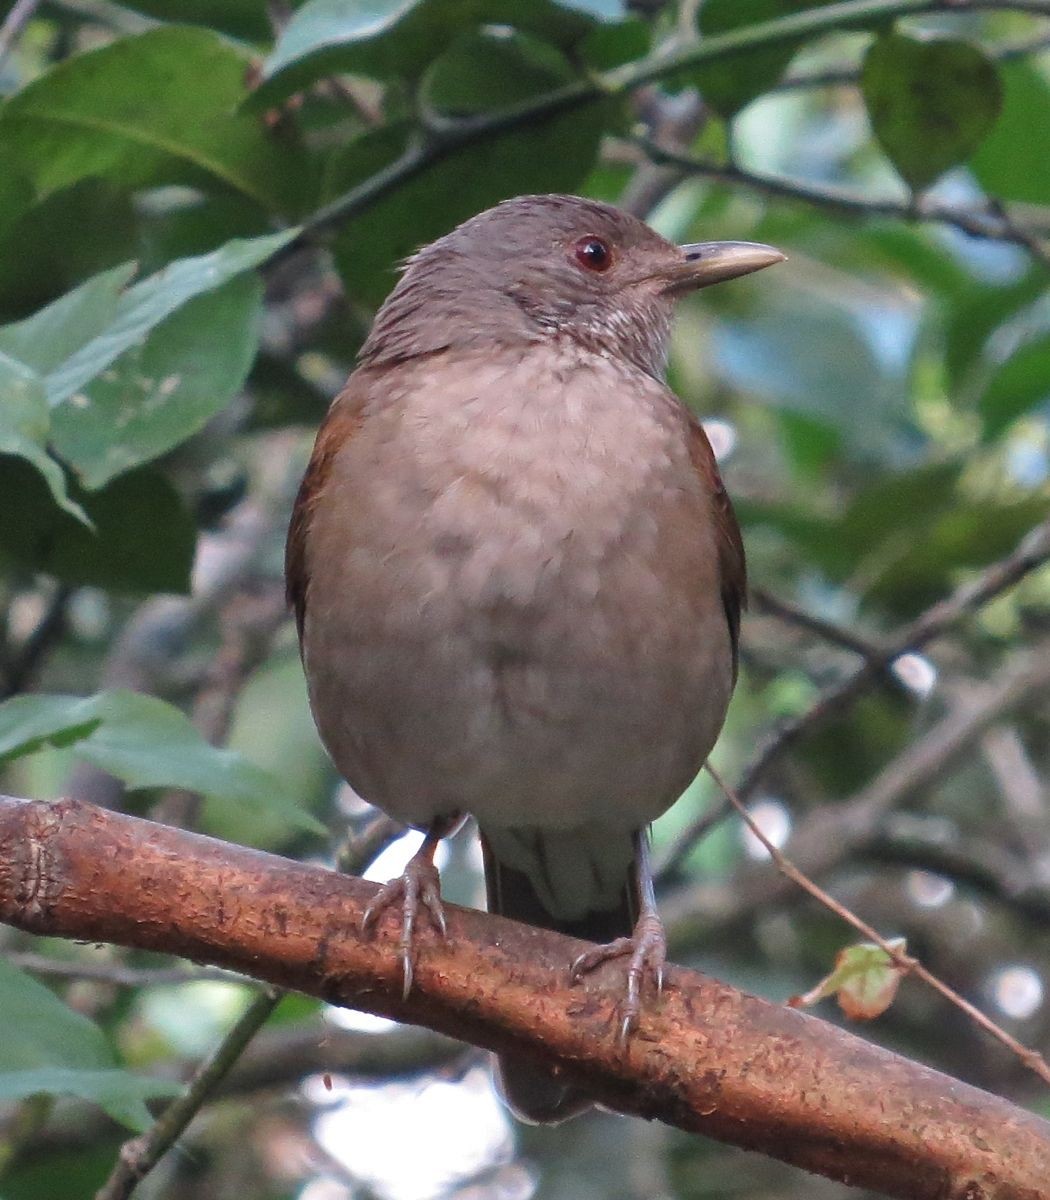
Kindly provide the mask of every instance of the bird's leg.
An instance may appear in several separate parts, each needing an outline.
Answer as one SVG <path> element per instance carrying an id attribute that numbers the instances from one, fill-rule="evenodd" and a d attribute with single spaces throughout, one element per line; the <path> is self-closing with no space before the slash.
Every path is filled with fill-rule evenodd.
<path id="1" fill-rule="evenodd" d="M 361 924 L 362 933 L 367 936 L 375 927 L 384 910 L 399 904 L 401 912 L 400 951 L 403 968 L 403 997 L 408 998 L 413 978 L 413 952 L 416 923 L 422 907 L 441 936 L 446 937 L 446 923 L 440 891 L 440 876 L 433 861 L 437 848 L 443 838 L 455 832 L 462 820 L 459 814 L 436 818 L 427 829 L 423 843 L 407 864 L 402 874 L 383 886 L 365 910 Z"/>
<path id="2" fill-rule="evenodd" d="M 647 976 L 652 978 L 658 997 L 662 990 L 667 947 L 664 929 L 656 904 L 652 874 L 648 832 L 644 828 L 634 835 L 636 857 L 635 861 L 640 895 L 640 911 L 631 936 L 621 938 L 585 952 L 574 961 L 570 969 L 571 982 L 576 983 L 584 975 L 610 959 L 629 956 L 626 993 L 621 1010 L 621 1020 L 618 1039 L 624 1046 L 639 1023 L 642 991 Z"/>

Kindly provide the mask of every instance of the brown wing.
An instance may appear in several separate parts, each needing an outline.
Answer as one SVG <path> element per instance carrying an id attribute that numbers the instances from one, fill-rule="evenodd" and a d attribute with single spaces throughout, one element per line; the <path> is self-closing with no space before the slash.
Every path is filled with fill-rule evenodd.
<path id="1" fill-rule="evenodd" d="M 734 679 L 736 675 L 741 614 L 747 603 L 747 588 L 745 554 L 740 531 L 731 502 L 720 475 L 714 453 L 706 434 L 698 422 L 690 422 L 690 457 L 712 499 L 719 559 L 722 597 L 732 642 Z"/>
<path id="2" fill-rule="evenodd" d="M 355 387 L 352 376 L 346 388 L 334 401 L 319 429 L 308 465 L 294 502 L 286 544 L 285 561 L 286 597 L 294 612 L 300 641 L 302 640 L 309 584 L 306 547 L 312 515 L 328 481 L 337 453 L 355 433 L 361 424 L 365 388 Z"/>

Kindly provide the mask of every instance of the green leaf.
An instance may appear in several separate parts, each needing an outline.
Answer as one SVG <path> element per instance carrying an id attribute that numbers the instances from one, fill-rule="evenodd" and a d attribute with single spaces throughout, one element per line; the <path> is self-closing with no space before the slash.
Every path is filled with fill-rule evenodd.
<path id="1" fill-rule="evenodd" d="M 1009 553 L 1027 531 L 1046 518 L 1050 508 L 1050 497 L 1043 488 L 1017 501 L 995 504 L 986 499 L 959 499 L 929 518 L 920 507 L 910 511 L 910 526 L 903 517 L 900 531 L 871 557 L 872 570 L 862 591 L 866 599 L 899 616 L 910 617 L 942 598 L 961 570 L 981 568 Z"/>
<path id="2" fill-rule="evenodd" d="M 640 19 L 631 19 L 615 24 L 600 24 L 578 46 L 579 55 L 589 68 L 600 71 L 609 70 L 645 56 L 650 51 L 652 38 L 648 25 Z"/>
<path id="3" fill-rule="evenodd" d="M 286 825 L 316 833 L 325 830 L 271 775 L 235 752 L 210 746 L 180 710 L 152 696 L 126 691 L 112 691 L 85 698 L 66 696 L 19 696 L 0 705 L 0 751 L 10 758 L 34 751 L 46 742 L 75 745 L 75 754 L 125 782 L 130 788 L 181 788 L 270 817 L 281 817 Z"/>
<path id="4" fill-rule="evenodd" d="M 262 285 L 255 274 L 245 274 L 215 291 L 193 299 L 154 329 L 145 341 L 125 352 L 84 390 L 60 403 L 52 413 L 52 442 L 59 455 L 77 470 L 86 487 L 99 488 L 121 473 L 156 458 L 200 430 L 234 395 L 244 382 L 257 348 L 262 309 Z"/>
<path id="5" fill-rule="evenodd" d="M 39 475 L 18 457 L 0 456 L 0 494 L 18 497 L 18 504 L 0 504 L 0 555 L 29 571 L 42 571 L 70 584 L 99 586 L 117 592 L 188 592 L 196 537 L 196 528 L 170 483 L 158 473 L 142 468 L 123 475 L 98 492 L 88 493 L 73 487 L 73 499 L 81 504 L 94 528 L 90 529 L 57 507 Z"/>
<path id="6" fill-rule="evenodd" d="M 84 739 L 96 729 L 102 718 L 96 714 L 93 700 L 71 699 L 65 696 L 34 695 L 15 697 L 0 704 L 0 762 L 6 762 L 48 747 L 62 748 Z"/>
<path id="7" fill-rule="evenodd" d="M 131 256 L 139 241 L 140 215 L 135 211 L 131 196 L 109 180 L 85 179 L 29 205 L 24 213 L 8 224 L 0 218 L 0 319 L 22 317 L 75 287 L 81 281 Z M 214 237 L 208 247 L 216 245 L 223 239 Z"/>
<path id="8" fill-rule="evenodd" d="M 0 1006 L 7 1035 L 0 1040 L 0 1102 L 10 1102 L 36 1095 L 73 1095 L 102 1107 L 112 1118 L 134 1129 L 146 1128 L 151 1118 L 142 1101 L 150 1097 L 175 1094 L 181 1089 L 174 1081 L 149 1080 L 115 1068 L 113 1054 L 101 1030 L 88 1018 L 70 1009 L 47 987 L 0 959 Z"/>
<path id="9" fill-rule="evenodd" d="M 978 46 L 957 39 L 918 40 L 895 32 L 877 38 L 867 52 L 862 67 L 861 84 L 874 135 L 905 181 L 914 191 L 927 187 L 949 169 L 968 160 L 994 125 L 1002 104 L 1002 86 L 995 66 Z"/>
<path id="10" fill-rule="evenodd" d="M 801 996 L 792 997 L 788 1002 L 792 1007 L 811 1006 L 824 998 L 835 995 L 844 1014 L 851 1019 L 860 1020 L 872 1019 L 882 1014 L 892 1003 L 898 990 L 903 971 L 885 950 L 873 943 L 860 943 L 840 951 L 836 958 L 834 970 L 812 990 Z M 904 938 L 889 939 L 887 943 L 896 953 L 905 954 L 906 942 Z"/>
<path id="11" fill-rule="evenodd" d="M 135 272 L 135 264 L 127 263 L 96 275 L 25 320 L 0 328 L 0 350 L 20 360 L 42 376 L 54 371 L 68 358 L 90 341 L 101 336 L 117 315 L 121 295 Z"/>
<path id="12" fill-rule="evenodd" d="M 351 297 L 374 307 L 380 303 L 394 283 L 396 265 L 419 246 L 443 234 L 468 217 L 504 199 L 525 193 L 572 191 L 590 169 L 610 113 L 610 101 L 598 100 L 569 112 L 546 118 L 456 151 L 413 176 L 348 223 L 335 242 L 335 257 Z M 340 194 L 396 159 L 406 144 L 409 129 L 390 127 L 367 134 L 350 145 L 336 160 L 331 189 Z"/>
<path id="13" fill-rule="evenodd" d="M 813 297 L 768 292 L 760 309 L 749 314 L 746 321 L 721 321 L 714 329 L 715 366 L 725 379 L 783 410 L 790 411 L 834 429 L 843 448 L 855 459 L 871 461 L 889 457 L 907 423 L 906 390 L 899 371 L 882 366 L 849 309 Z"/>
<path id="14" fill-rule="evenodd" d="M 566 59 L 552 46 L 520 33 L 504 36 L 478 31 L 463 35 L 431 65 L 423 79 L 422 96 L 427 106 L 446 115 L 465 116 L 509 106 L 554 88 L 573 79 L 574 74 Z"/>
<path id="15" fill-rule="evenodd" d="M 1043 270 L 1037 264 L 1018 281 L 1002 286 L 969 286 L 961 292 L 949 309 L 945 335 L 945 363 L 950 391 L 957 391 L 962 387 L 971 368 L 980 361 L 989 339 L 999 327 L 1013 320 L 1016 315 L 1045 293 L 1046 282 Z"/>
<path id="16" fill-rule="evenodd" d="M 15 1101 L 42 1094 L 73 1096 L 101 1107 L 112 1119 L 137 1132 L 141 1132 L 150 1127 L 153 1119 L 144 1101 L 151 1098 L 176 1096 L 183 1088 L 175 1081 L 143 1077 L 121 1069 L 97 1070 L 83 1070 L 55 1067 L 45 1067 L 30 1071 L 0 1073 L 0 1101 Z"/>
<path id="17" fill-rule="evenodd" d="M 231 241 L 210 254 L 179 260 L 130 288 L 121 296 L 112 320 L 104 331 L 76 351 L 59 367 L 47 375 L 46 382 L 49 402 L 54 405 L 70 396 L 107 367 L 122 353 L 144 337 L 151 329 L 192 298 L 215 289 L 240 274 L 262 263 L 294 238 L 299 231 L 293 228 L 272 235 Z"/>
<path id="18" fill-rule="evenodd" d="M 985 440 L 989 440 L 997 436 L 1015 420 L 1041 403 L 1050 402 L 1050 333 L 1020 346 L 992 375 L 979 400 L 979 408 Z"/>
<path id="19" fill-rule="evenodd" d="M 0 351 L 0 455 L 16 455 L 31 463 L 44 478 L 53 498 L 60 508 L 76 519 L 87 523 L 88 519 L 82 508 L 67 493 L 65 476 L 60 465 L 48 454 L 47 445 L 50 428 L 50 416 L 42 379 L 31 368 Z"/>
<path id="20" fill-rule="evenodd" d="M 272 34 L 272 25 L 266 0 L 125 0 L 121 7 L 129 8 L 160 20 L 174 23 L 202 25 L 234 38 L 261 43 L 268 42 Z"/>
<path id="21" fill-rule="evenodd" d="M 925 464 L 911 471 L 882 474 L 855 494 L 836 523 L 837 534 L 846 545 L 876 550 L 890 540 L 900 540 L 910 546 L 916 543 L 915 533 L 920 522 L 930 522 L 957 503 L 961 465 L 955 461 Z"/>
<path id="22" fill-rule="evenodd" d="M 325 75 L 351 73 L 382 78 L 418 78 L 429 63 L 448 48 L 458 36 L 485 26 L 510 26 L 535 35 L 565 50 L 579 44 L 600 22 L 623 18 L 622 6 L 612 0 L 566 0 L 562 3 L 540 0 L 432 0 L 307 0 L 288 22 L 263 70 L 263 81 L 252 102 L 253 108 L 273 104 Z"/>
<path id="23" fill-rule="evenodd" d="M 758 96 L 776 85 L 801 44 L 803 39 L 790 39 L 776 45 L 756 50 L 745 50 L 699 68 L 682 77 L 698 87 L 708 105 L 723 117 L 730 118 Z M 821 6 L 827 0 L 704 0 L 698 16 L 699 29 L 705 37 L 711 37 Z"/>
<path id="24" fill-rule="evenodd" d="M 272 213 L 294 214 L 304 209 L 313 188 L 309 161 L 285 139 L 274 137 L 260 119 L 237 110 L 246 98 L 250 57 L 218 34 L 197 28 L 171 26 L 115 41 L 91 52 L 71 56 L 13 96 L 0 111 L 0 157 L 7 168 L 28 178 L 42 196 L 90 176 L 114 179 L 131 188 L 173 182 L 236 189 Z"/>
<path id="25" fill-rule="evenodd" d="M 978 181 L 987 192 L 999 199 L 1023 203 L 1050 204 L 1050 87 L 1050 83 L 1043 72 L 1032 62 L 1017 60 L 1000 65 L 1005 94 L 1000 118 L 973 158 L 972 167 Z"/>
<path id="26" fill-rule="evenodd" d="M 150 332 L 194 298 L 212 292 L 266 260 L 296 236 L 295 228 L 252 239 L 236 239 L 208 254 L 179 260 L 124 290 L 134 268 L 130 263 L 97 275 L 30 318 L 0 329 L 0 349 L 40 372 L 50 405 L 69 401 L 68 409 L 89 409 L 95 402 L 106 420 L 111 415 L 129 418 L 129 407 L 139 401 L 141 423 L 130 433 L 125 451 L 117 449 L 107 463 L 99 459 L 124 438 L 121 426 L 114 423 L 101 448 L 93 411 L 78 419 L 67 412 L 56 420 L 56 435 L 72 462 L 85 466 L 92 487 L 106 481 L 117 471 L 154 456 L 196 430 L 241 385 L 254 350 L 258 300 L 251 282 L 169 324 L 154 344 Z M 129 357 L 87 395 L 79 391 L 127 353 Z M 227 321 L 227 361 L 216 341 L 215 319 Z M 193 338 L 200 338 L 201 359 L 194 364 Z M 143 400 L 155 405 L 149 413 L 140 410 Z M 82 448 L 77 443 L 81 433 L 91 443 Z M 202 394 L 214 386 L 211 411 L 208 397 Z M 185 433 L 175 437 L 180 417 Z M 174 374 L 180 375 L 179 386 L 171 385 Z M 154 388 L 142 386 L 155 379 Z"/>
<path id="27" fill-rule="evenodd" d="M 0 958 L 0 1011 L 9 1034 L 0 1040 L 0 1073 L 27 1071 L 43 1067 L 59 1067 L 89 1069 L 104 1069 L 114 1066 L 113 1054 L 101 1030 L 87 1017 L 69 1008 L 47 987 Z M 0 705 L 0 721 L 7 705 Z M 16 1029 L 18 1036 L 9 1036 Z"/>
<path id="28" fill-rule="evenodd" d="M 968 511 L 972 541 L 968 546 L 938 544 L 941 523 L 961 510 L 957 486 L 962 466 L 957 462 L 930 463 L 911 471 L 877 474 L 872 482 L 859 489 L 843 510 L 822 516 L 796 505 L 778 505 L 743 502 L 737 507 L 746 524 L 770 524 L 803 551 L 804 558 L 833 580 L 841 582 L 865 578 L 864 596 L 876 598 L 892 611 L 911 612 L 934 587 L 947 586 L 950 572 L 960 566 L 972 564 L 972 553 L 985 536 L 990 543 L 1001 544 L 999 536 L 988 529 L 998 511 L 989 507 L 984 525 Z M 1015 544 L 1021 533 L 1015 529 L 1012 539 L 1007 535 L 1006 551 Z M 1028 521 L 1029 514 L 1016 514 L 1014 523 Z"/>

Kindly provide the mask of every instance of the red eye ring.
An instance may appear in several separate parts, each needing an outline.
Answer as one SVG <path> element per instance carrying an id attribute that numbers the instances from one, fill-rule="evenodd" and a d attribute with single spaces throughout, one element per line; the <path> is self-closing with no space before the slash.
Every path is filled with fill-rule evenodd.
<path id="1" fill-rule="evenodd" d="M 578 239 L 574 245 L 574 256 L 579 265 L 590 271 L 601 273 L 605 271 L 612 265 L 613 257 L 610 245 L 602 238 L 592 235 L 588 235 Z"/>

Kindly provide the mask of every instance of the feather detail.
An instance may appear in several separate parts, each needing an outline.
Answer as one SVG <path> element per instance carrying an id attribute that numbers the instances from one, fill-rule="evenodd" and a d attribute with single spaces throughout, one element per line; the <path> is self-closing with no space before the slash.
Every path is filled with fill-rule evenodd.
<path id="1" fill-rule="evenodd" d="M 747 584 L 745 554 L 740 531 L 733 507 L 720 475 L 715 455 L 708 438 L 701 425 L 691 419 L 689 427 L 690 440 L 689 445 L 690 458 L 707 491 L 711 496 L 716 535 L 722 597 L 732 642 L 734 683 L 736 678 L 741 611 L 747 607 Z"/>
<path id="2" fill-rule="evenodd" d="M 353 386 L 352 376 L 347 388 L 336 397 L 319 429 L 311 456 L 294 503 L 286 542 L 285 569 L 287 601 L 294 611 L 300 644 L 302 640 L 309 587 L 309 568 L 307 546 L 312 515 L 328 481 L 337 454 L 359 429 L 363 418 L 365 388 Z"/>

